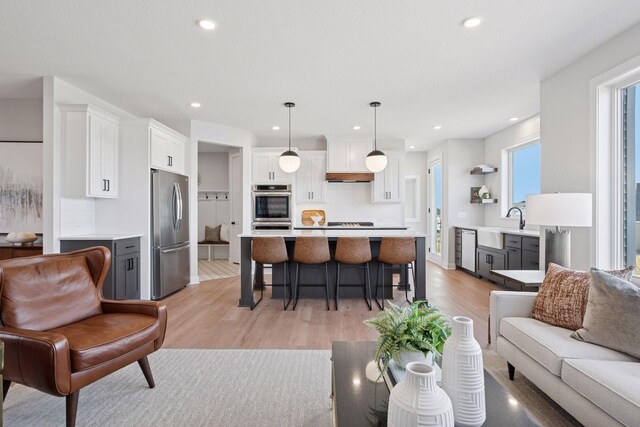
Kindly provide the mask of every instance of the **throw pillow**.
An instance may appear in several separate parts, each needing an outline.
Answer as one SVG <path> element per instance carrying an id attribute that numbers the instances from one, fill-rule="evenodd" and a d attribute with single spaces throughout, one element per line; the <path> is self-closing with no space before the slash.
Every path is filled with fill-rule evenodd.
<path id="1" fill-rule="evenodd" d="M 596 269 L 592 269 L 588 300 L 583 327 L 570 335 L 575 339 L 596 344 L 626 353 L 640 359 L 640 330 L 637 326 L 640 309 L 640 289 L 634 284 Z"/>
<path id="2" fill-rule="evenodd" d="M 220 239 L 221 229 L 221 225 L 217 225 L 219 226 L 213 227 L 205 226 L 205 241 L 210 242 L 218 242 L 222 239 Z"/>
<path id="3" fill-rule="evenodd" d="M 223 223 L 221 226 L 220 236 L 220 240 L 224 242 L 229 242 L 230 240 L 230 228 L 229 224 Z"/>
<path id="4" fill-rule="evenodd" d="M 532 318 L 536 319 L 549 324 L 573 330 L 577 330 L 581 328 L 586 309 L 589 291 L 590 273 L 588 272 L 569 269 L 556 264 L 551 263 L 536 298 L 532 312 Z M 634 267 L 629 267 L 623 270 L 608 271 L 612 275 L 628 281 L 631 277 Z"/>

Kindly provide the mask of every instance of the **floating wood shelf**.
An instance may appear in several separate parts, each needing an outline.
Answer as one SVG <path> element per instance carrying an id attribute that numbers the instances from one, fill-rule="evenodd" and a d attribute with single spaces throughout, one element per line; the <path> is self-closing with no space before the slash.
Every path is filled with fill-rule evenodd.
<path id="1" fill-rule="evenodd" d="M 474 167 L 474 168 L 470 170 L 470 174 L 473 175 L 485 175 L 497 172 L 499 168 L 495 167 Z"/>
<path id="2" fill-rule="evenodd" d="M 498 203 L 498 199 L 483 199 L 479 200 L 474 200 L 470 201 L 470 203 L 475 204 L 494 204 Z"/>

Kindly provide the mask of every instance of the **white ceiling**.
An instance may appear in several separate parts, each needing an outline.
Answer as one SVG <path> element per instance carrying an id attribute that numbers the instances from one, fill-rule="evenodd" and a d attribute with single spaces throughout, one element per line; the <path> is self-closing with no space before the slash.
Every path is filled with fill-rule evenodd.
<path id="1" fill-rule="evenodd" d="M 382 101 L 379 111 L 379 134 L 416 139 L 422 148 L 444 138 L 484 137 L 511 124 L 507 118 L 531 116 L 539 111 L 539 81 L 640 20 L 640 0 L 453 0 L 334 0 L 312 1 L 288 0 L 202 0 L 70 1 L 2 1 L 0 20 L 0 74 L 55 75 L 137 115 L 161 118 L 193 118 L 251 130 L 258 138 L 275 136 L 271 126 L 280 125 L 279 135 L 286 136 L 286 100 L 298 103 L 293 112 L 294 136 L 307 137 L 356 133 L 351 126 L 362 125 L 361 135 L 372 133 L 372 113 L 369 101 Z M 483 25 L 471 30 L 459 25 L 464 18 L 475 15 L 483 17 Z M 194 22 L 204 17 L 216 20 L 217 28 L 211 32 L 202 31 Z M 203 104 L 197 111 L 188 106 L 193 100 Z M 436 123 L 444 126 L 440 132 L 431 129 Z"/>

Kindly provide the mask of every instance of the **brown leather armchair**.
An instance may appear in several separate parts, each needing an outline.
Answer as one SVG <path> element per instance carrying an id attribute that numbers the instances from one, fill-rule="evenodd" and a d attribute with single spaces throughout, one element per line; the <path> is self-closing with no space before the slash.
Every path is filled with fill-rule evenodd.
<path id="1" fill-rule="evenodd" d="M 79 392 L 81 388 L 134 362 L 138 362 L 151 389 L 155 386 L 147 356 L 160 348 L 164 340 L 167 319 L 166 308 L 163 303 L 147 301 L 112 301 L 102 299 L 101 289 L 111 262 L 111 253 L 105 247 L 96 247 L 74 252 L 0 261 L 0 340 L 5 342 L 5 357 L 3 390 L 5 398 L 11 382 L 16 382 L 55 396 L 66 396 L 67 427 L 75 425 Z"/>

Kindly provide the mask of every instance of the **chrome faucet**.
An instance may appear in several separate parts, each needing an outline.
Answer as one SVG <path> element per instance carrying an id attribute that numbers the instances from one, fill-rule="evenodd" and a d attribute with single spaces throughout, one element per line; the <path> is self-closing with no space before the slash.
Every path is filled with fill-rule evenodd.
<path id="1" fill-rule="evenodd" d="M 519 224 L 519 230 L 523 230 L 525 226 L 525 221 L 523 217 L 522 211 L 520 208 L 516 207 L 513 207 L 509 209 L 506 216 L 508 218 L 510 218 L 512 210 L 516 210 L 520 213 Z"/>

